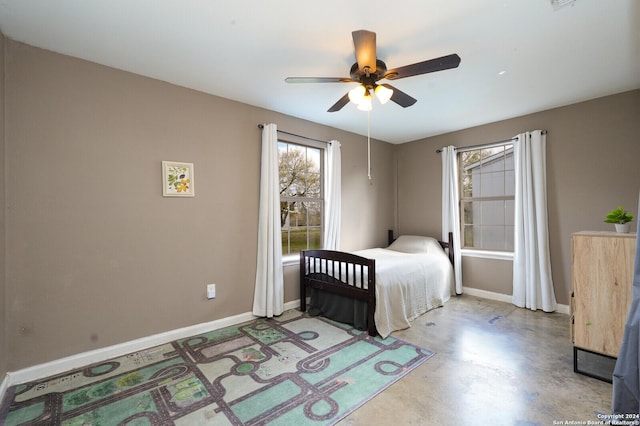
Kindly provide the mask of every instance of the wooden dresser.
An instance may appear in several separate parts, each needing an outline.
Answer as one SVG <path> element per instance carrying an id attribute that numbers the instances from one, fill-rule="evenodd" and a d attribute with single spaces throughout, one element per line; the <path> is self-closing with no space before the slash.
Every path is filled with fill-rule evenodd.
<path id="1" fill-rule="evenodd" d="M 571 332 L 574 348 L 574 370 L 582 372 L 577 370 L 576 348 L 615 358 L 618 354 L 631 301 L 636 239 L 636 233 L 623 234 L 611 232 L 583 231 L 572 234 L 572 269 Z"/>

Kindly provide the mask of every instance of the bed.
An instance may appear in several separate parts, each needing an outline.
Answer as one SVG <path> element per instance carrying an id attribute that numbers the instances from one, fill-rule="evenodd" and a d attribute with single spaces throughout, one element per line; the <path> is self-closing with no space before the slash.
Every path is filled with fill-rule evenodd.
<path id="1" fill-rule="evenodd" d="M 394 331 L 410 327 L 410 321 L 429 310 L 443 305 L 451 296 L 453 289 L 453 237 L 450 232 L 447 243 L 430 237 L 409 235 L 401 236 L 394 240 L 390 230 L 388 247 L 346 252 L 327 250 L 308 250 L 300 252 L 300 310 L 307 311 L 307 297 L 311 296 L 308 309 L 310 315 L 321 315 L 340 322 L 350 324 L 374 336 L 378 334 L 384 338 Z"/>

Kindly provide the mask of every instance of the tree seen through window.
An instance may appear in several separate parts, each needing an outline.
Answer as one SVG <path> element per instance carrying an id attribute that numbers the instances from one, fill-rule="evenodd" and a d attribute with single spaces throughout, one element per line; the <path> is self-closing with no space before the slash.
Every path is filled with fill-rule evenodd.
<path id="1" fill-rule="evenodd" d="M 280 219 L 282 231 L 282 249 L 283 255 L 292 254 L 308 249 L 321 248 L 322 222 L 323 213 L 322 182 L 322 150 L 318 148 L 279 141 L 278 145 L 279 155 L 280 211 Z"/>

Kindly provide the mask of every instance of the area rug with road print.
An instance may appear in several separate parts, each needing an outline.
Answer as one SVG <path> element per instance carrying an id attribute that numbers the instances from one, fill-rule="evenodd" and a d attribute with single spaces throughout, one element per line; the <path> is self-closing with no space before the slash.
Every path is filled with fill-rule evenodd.
<path id="1" fill-rule="evenodd" d="M 431 351 L 392 337 L 374 338 L 349 326 L 318 317 L 312 318 L 296 310 L 291 310 L 274 319 L 260 319 L 172 342 L 55 376 L 9 388 L 1 405 L 0 424 L 11 425 L 259 425 L 327 425 L 337 422 L 434 355 Z"/>

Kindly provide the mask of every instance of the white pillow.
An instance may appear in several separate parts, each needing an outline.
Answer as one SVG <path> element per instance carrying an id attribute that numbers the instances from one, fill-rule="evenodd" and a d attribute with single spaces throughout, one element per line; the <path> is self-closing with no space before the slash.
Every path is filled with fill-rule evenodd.
<path id="1" fill-rule="evenodd" d="M 388 248 L 388 249 L 401 252 L 410 253 L 426 253 L 443 252 L 442 248 L 439 242 L 435 239 L 431 237 L 407 235 L 404 235 L 397 238 Z"/>

